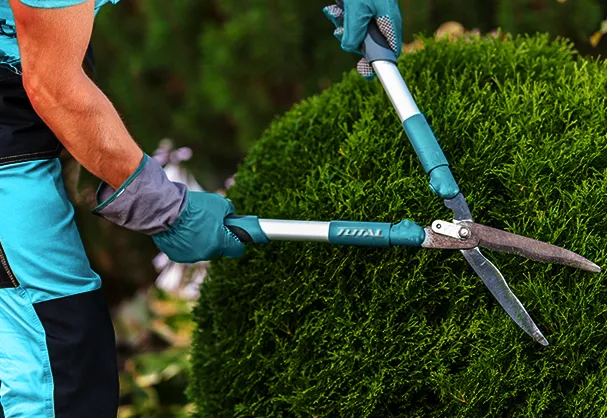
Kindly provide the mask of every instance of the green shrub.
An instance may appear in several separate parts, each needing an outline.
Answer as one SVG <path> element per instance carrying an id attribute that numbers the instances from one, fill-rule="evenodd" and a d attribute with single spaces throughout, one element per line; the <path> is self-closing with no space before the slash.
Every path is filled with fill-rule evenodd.
<path id="1" fill-rule="evenodd" d="M 198 327 L 194 337 L 191 396 L 204 417 L 558 416 L 606 416 L 607 287 L 601 274 L 592 274 L 561 266 L 532 262 L 516 256 L 485 252 L 498 266 L 552 345 L 545 348 L 535 343 L 512 322 L 458 252 L 407 248 L 379 249 L 331 246 L 311 243 L 277 242 L 249 247 L 243 259 L 215 261 L 194 314 Z M 603 266 L 607 263 L 607 178 L 607 65 L 577 57 L 570 43 L 542 36 L 435 43 L 426 39 L 424 50 L 404 56 L 399 65 L 414 97 L 435 131 L 478 222 L 570 248 Z M 433 219 L 448 219 L 451 214 L 429 190 L 426 177 L 379 82 L 368 83 L 351 72 L 338 84 L 298 105 L 273 123 L 251 150 L 229 193 L 240 213 L 269 218 L 316 220 L 338 219 L 395 222 L 408 217 L 428 226 Z"/>

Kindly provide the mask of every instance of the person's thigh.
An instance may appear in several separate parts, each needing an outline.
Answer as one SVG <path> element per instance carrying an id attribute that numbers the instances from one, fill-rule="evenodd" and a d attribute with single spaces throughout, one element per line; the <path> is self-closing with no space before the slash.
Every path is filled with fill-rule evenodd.
<path id="1" fill-rule="evenodd" d="M 61 175 L 61 168 L 57 159 L 7 164 L 0 167 L 0 301 L 0 400 L 6 418 L 73 418 L 77 417 L 116 418 L 118 399 L 118 379 L 114 333 L 108 310 L 101 294 L 99 277 L 90 267 L 75 223 L 73 207 L 67 198 Z"/>
<path id="2" fill-rule="evenodd" d="M 67 198 L 61 175 L 61 168 L 57 159 L 16 163 L 0 166 L 0 281 L 0 400 L 6 418 L 70 418 L 74 417 L 113 418 L 117 416 L 118 398 L 118 377 L 114 333 L 110 316 L 100 290 L 100 278 L 90 267 L 75 223 L 73 207 Z"/>

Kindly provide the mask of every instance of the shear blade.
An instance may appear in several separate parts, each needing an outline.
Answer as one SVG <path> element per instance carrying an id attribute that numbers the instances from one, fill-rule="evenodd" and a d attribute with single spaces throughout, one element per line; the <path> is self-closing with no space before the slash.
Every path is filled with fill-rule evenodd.
<path id="1" fill-rule="evenodd" d="M 602 270 L 599 266 L 578 254 L 560 247 L 504 231 L 471 222 L 461 222 L 471 229 L 473 235 L 479 240 L 479 245 L 485 248 L 496 251 L 510 253 L 514 253 L 536 261 L 562 264 L 597 273 Z"/>
<path id="2" fill-rule="evenodd" d="M 464 250 L 460 250 L 468 262 L 490 291 L 500 304 L 514 321 L 529 335 L 542 345 L 547 346 L 549 343 L 531 318 L 521 303 L 511 290 L 500 271 L 482 254 L 478 248 Z"/>

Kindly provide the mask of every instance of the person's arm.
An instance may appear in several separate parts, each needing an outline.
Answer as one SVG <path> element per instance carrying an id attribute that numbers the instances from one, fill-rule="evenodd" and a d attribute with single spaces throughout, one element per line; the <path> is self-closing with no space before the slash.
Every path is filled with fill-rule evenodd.
<path id="1" fill-rule="evenodd" d="M 10 0 L 16 23 L 18 43 L 21 57 L 23 84 L 34 109 L 67 149 L 87 170 L 117 190 L 137 168 L 142 161 L 143 153 L 130 135 L 113 105 L 98 87 L 91 81 L 82 68 L 82 63 L 93 29 L 95 0 L 88 0 L 83 3 L 68 7 L 50 9 L 27 6 L 19 0 Z"/>
<path id="2" fill-rule="evenodd" d="M 92 212 L 127 229 L 151 235 L 156 244 L 171 260 L 182 263 L 193 263 L 221 256 L 236 257 L 244 253 L 244 244 L 224 225 L 224 219 L 236 212 L 230 201 L 215 193 L 189 191 L 186 185 L 170 181 L 160 164 L 145 154 L 133 140 L 112 104 L 83 71 L 82 63 L 91 36 L 94 18 L 94 0 L 76 4 L 78 0 L 10 0 L 16 23 L 18 42 L 21 56 L 23 83 L 34 109 L 72 155 L 89 171 L 104 181 L 96 192 L 98 205 Z"/>

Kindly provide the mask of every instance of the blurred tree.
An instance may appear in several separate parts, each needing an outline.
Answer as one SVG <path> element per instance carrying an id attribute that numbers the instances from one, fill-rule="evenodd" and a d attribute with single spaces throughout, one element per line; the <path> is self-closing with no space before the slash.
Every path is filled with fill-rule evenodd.
<path id="1" fill-rule="evenodd" d="M 150 150 L 161 137 L 169 136 L 192 148 L 198 158 L 192 169 L 212 188 L 217 187 L 231 174 L 250 143 L 256 138 L 274 115 L 287 109 L 295 102 L 326 87 L 348 67 L 343 61 L 354 61 L 337 50 L 332 40 L 330 27 L 320 11 L 325 3 L 321 0 L 306 2 L 276 1 L 257 1 L 242 5 L 235 1 L 172 2 L 132 0 L 103 11 L 98 21 L 95 39 L 100 77 L 100 83 L 120 109 L 133 133 L 144 147 Z"/>
<path id="2" fill-rule="evenodd" d="M 509 0 L 498 2 L 497 15 L 497 22 L 504 31 L 515 33 L 526 33 L 545 32 L 566 37 L 576 42 L 577 48 L 584 52 L 590 52 L 590 36 L 599 26 L 603 16 L 607 13 L 607 6 L 604 1 L 596 0 L 577 0 L 573 1 L 559 0 Z"/>

